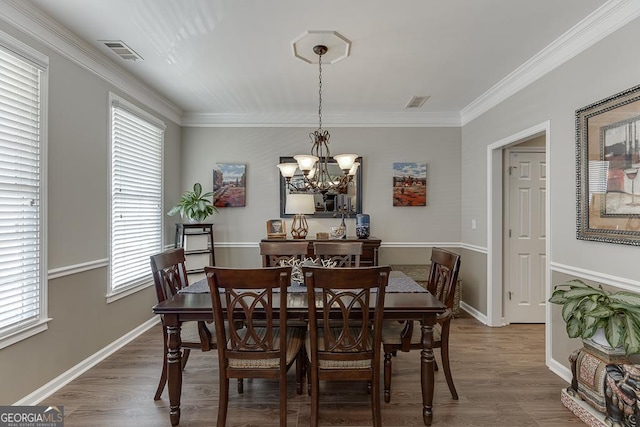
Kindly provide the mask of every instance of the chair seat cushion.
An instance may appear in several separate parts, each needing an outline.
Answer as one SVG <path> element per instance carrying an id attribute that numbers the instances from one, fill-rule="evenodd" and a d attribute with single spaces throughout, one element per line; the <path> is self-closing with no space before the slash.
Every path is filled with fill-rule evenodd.
<path id="1" fill-rule="evenodd" d="M 384 344 L 401 345 L 401 337 L 405 324 L 397 321 L 384 321 L 382 331 L 382 341 Z M 412 321 L 414 322 L 411 340 L 411 344 L 421 344 L 422 332 L 420 323 L 416 321 Z M 433 329 L 434 341 L 441 341 L 441 325 L 436 324 Z"/>
<path id="2" fill-rule="evenodd" d="M 201 341 L 198 328 L 198 322 L 194 321 L 191 321 L 182 323 L 181 332 L 181 340 L 184 344 L 195 343 L 199 344 Z M 205 327 L 210 331 L 211 335 L 211 342 L 214 343 L 216 338 L 215 331 L 214 323 L 210 323 L 204 322 Z"/>
<path id="3" fill-rule="evenodd" d="M 287 335 L 286 340 L 287 344 L 286 361 L 287 366 L 291 364 L 302 347 L 304 341 L 305 331 L 303 328 L 295 327 L 288 327 L 286 330 Z M 279 367 L 280 362 L 279 358 L 251 359 L 229 358 L 229 368 L 244 368 L 249 369 L 262 368 L 266 369 Z M 279 349 L 280 328 L 273 328 L 273 338 L 275 345 L 275 350 Z M 267 328 L 258 327 L 254 329 L 258 336 L 262 338 L 266 335 Z M 239 331 L 239 335 L 243 336 L 245 329 Z M 231 348 L 229 342 L 227 348 Z"/>
<path id="4" fill-rule="evenodd" d="M 329 369 L 333 370 L 338 369 L 367 369 L 372 367 L 372 359 L 354 360 L 343 361 L 339 360 L 329 360 L 319 357 L 318 364 L 319 369 Z M 324 328 L 318 328 L 317 332 L 318 342 L 318 351 L 321 352 L 325 351 L 324 334 Z M 367 350 L 371 350 L 373 345 L 373 334 L 370 329 Z M 352 336 L 356 336 L 360 333 L 361 327 L 354 327 L 350 328 Z M 339 327 L 337 328 L 331 328 L 335 337 L 339 335 L 343 328 Z M 310 336 L 308 335 L 306 339 L 306 348 L 311 350 L 311 345 Z M 345 354 L 349 352 L 348 350 L 344 350 Z"/>

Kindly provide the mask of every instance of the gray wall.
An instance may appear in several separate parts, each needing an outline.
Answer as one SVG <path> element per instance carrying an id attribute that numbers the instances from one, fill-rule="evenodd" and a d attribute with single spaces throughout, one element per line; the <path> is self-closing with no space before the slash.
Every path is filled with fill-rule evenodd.
<path id="1" fill-rule="evenodd" d="M 11 27 L 0 22 L 0 29 L 50 57 L 48 123 L 48 173 L 46 179 L 49 205 L 46 216 L 48 231 L 48 270 L 64 270 L 80 264 L 89 263 L 99 264 L 109 257 L 109 234 L 108 97 L 109 90 L 132 102 L 137 102 L 92 73 L 39 44 L 21 35 Z M 0 350 L 0 376 L 4 385 L 0 389 L 0 402 L 11 404 L 24 397 L 153 317 L 151 308 L 156 299 L 153 286 L 109 304 L 106 303 L 107 283 L 107 267 L 98 267 L 81 273 L 64 275 L 48 282 L 48 313 L 51 318 L 48 330 L 25 340 Z M 164 118 L 167 127 L 165 138 L 165 163 L 180 164 L 179 138 L 180 128 Z M 165 167 L 165 199 L 167 207 L 177 199 L 180 192 L 178 167 Z M 174 229 L 167 227 L 166 235 L 171 237 Z"/>
<path id="2" fill-rule="evenodd" d="M 611 281 L 635 283 L 638 288 L 640 274 L 633 260 L 638 254 L 638 247 L 582 241 L 576 239 L 575 154 L 575 110 L 636 85 L 640 83 L 640 61 L 631 60 L 626 53 L 634 51 L 640 34 L 640 20 L 632 22 L 463 127 L 462 132 L 462 214 L 461 229 L 463 243 L 481 246 L 487 246 L 486 213 L 487 146 L 519 132 L 549 120 L 551 142 L 549 175 L 551 239 L 551 251 L 548 255 L 553 269 L 561 268 L 565 271 L 574 271 L 574 276 L 611 277 Z M 564 332 L 564 324 L 552 310 L 552 352 L 555 360 L 567 366 L 566 357 L 571 349 L 580 347 L 579 342 L 569 340 Z M 480 226 L 477 230 L 470 230 L 470 218 L 477 218 Z M 554 273 L 552 281 L 567 279 Z M 477 283 L 481 283 L 482 277 L 477 276 Z"/>
<path id="3" fill-rule="evenodd" d="M 425 247 L 434 242 L 459 244 L 460 238 L 460 128 L 333 128 L 329 124 L 324 126 L 331 131 L 331 153 L 355 152 L 363 156 L 363 204 L 365 212 L 371 215 L 371 234 L 382 239 L 385 244 L 402 248 L 409 243 L 422 243 Z M 198 180 L 205 189 L 212 190 L 212 164 L 222 162 L 247 164 L 247 200 L 245 208 L 223 208 L 214 218 L 216 243 L 222 247 L 216 249 L 219 264 L 228 262 L 232 265 L 259 264 L 257 242 L 266 235 L 265 220 L 279 217 L 279 172 L 276 166 L 280 157 L 310 152 L 307 134 L 314 129 L 298 128 L 184 128 L 182 136 L 182 184 L 185 190 Z M 427 207 L 392 207 L 392 163 L 402 161 L 427 162 Z M 311 236 L 339 223 L 340 219 L 317 219 L 310 215 L 308 219 Z M 381 256 L 395 262 L 414 263 L 418 260 L 424 263 L 426 248 L 405 259 L 394 258 L 388 253 L 392 248 L 387 246 L 382 249 Z M 349 235 L 355 235 L 355 219 L 348 219 L 347 224 Z M 249 247 L 253 250 L 231 251 L 234 247 Z M 229 254 L 224 253 L 229 247 Z"/>

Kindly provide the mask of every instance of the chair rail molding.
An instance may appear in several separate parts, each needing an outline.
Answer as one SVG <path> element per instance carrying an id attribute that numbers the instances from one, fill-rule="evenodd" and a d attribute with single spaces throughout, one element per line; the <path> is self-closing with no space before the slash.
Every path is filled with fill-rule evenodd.
<path id="1" fill-rule="evenodd" d="M 640 292 L 640 281 L 586 269 L 554 262 L 550 262 L 550 270 L 553 272 L 558 272 L 578 277 L 584 279 L 599 282 L 603 284 L 624 290 L 634 292 Z"/>
<path id="2" fill-rule="evenodd" d="M 446 248 L 463 248 L 477 251 L 478 252 L 487 253 L 486 248 L 464 244 L 459 242 L 386 242 L 382 239 L 381 247 L 398 248 L 428 248 L 436 246 Z M 215 241 L 215 247 L 228 248 L 255 248 L 259 247 L 259 242 L 225 242 Z"/>
<path id="3" fill-rule="evenodd" d="M 428 248 L 436 246 L 446 248 L 457 248 L 463 245 L 459 242 L 387 242 L 382 239 L 381 247 L 398 248 Z"/>
<path id="4" fill-rule="evenodd" d="M 96 269 L 108 267 L 109 263 L 109 258 L 103 258 L 82 263 L 65 266 L 52 269 L 48 270 L 48 280 L 58 279 L 59 278 L 84 272 Z"/>
<path id="5" fill-rule="evenodd" d="M 465 243 L 461 243 L 460 246 L 461 248 L 472 251 L 484 254 L 487 254 L 488 252 L 487 248 L 485 247 L 469 244 Z"/>

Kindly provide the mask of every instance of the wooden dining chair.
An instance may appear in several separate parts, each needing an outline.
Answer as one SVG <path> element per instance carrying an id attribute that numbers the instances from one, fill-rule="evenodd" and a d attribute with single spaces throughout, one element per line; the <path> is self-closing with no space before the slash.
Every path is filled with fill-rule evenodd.
<path id="1" fill-rule="evenodd" d="M 301 395 L 304 364 L 303 348 L 305 331 L 298 327 L 286 327 L 284 331 L 279 325 L 286 324 L 287 318 L 287 288 L 290 282 L 291 267 L 270 267 L 258 269 L 239 269 L 215 267 L 204 267 L 210 289 L 217 341 L 228 345 L 218 345 L 219 367 L 219 406 L 217 420 L 217 427 L 224 427 L 226 423 L 229 398 L 229 378 L 271 378 L 279 380 L 280 396 L 280 426 L 286 426 L 287 418 L 286 404 L 287 400 L 287 371 L 296 360 L 297 393 Z M 226 323 L 233 326 L 241 321 L 245 327 L 239 329 L 222 327 Z"/>
<path id="2" fill-rule="evenodd" d="M 362 242 L 344 242 L 333 241 L 329 242 L 314 242 L 314 255 L 319 258 L 336 262 L 336 267 L 359 267 L 363 244 Z"/>
<path id="3" fill-rule="evenodd" d="M 441 358 L 446 380 L 453 398 L 458 401 L 458 395 L 452 377 L 449 358 L 449 339 L 450 323 L 453 316 L 453 309 L 458 276 L 460 265 L 460 255 L 438 248 L 433 247 L 431 257 L 431 265 L 427 285 L 427 289 L 443 303 L 448 308 L 445 312 L 438 316 L 437 323 L 433 328 L 434 342 L 433 348 L 440 348 Z M 422 336 L 421 325 L 415 321 L 407 321 L 403 323 L 395 321 L 385 321 L 382 330 L 382 336 L 384 356 L 384 394 L 385 402 L 390 402 L 392 356 L 399 350 L 405 352 L 415 349 L 422 349 Z"/>
<path id="4" fill-rule="evenodd" d="M 162 302 L 176 294 L 181 289 L 189 285 L 188 281 L 183 248 L 176 248 L 151 256 L 150 261 L 157 297 L 158 303 Z M 181 330 L 181 345 L 183 349 L 182 364 L 182 370 L 185 367 L 190 354 L 190 350 L 195 348 L 204 351 L 208 351 L 216 348 L 215 334 L 213 325 L 199 320 L 199 322 L 183 322 Z M 153 400 L 159 400 L 167 381 L 167 358 L 168 346 L 167 340 L 168 336 L 163 316 L 161 316 L 163 340 L 163 367 L 159 383 Z"/>
<path id="5" fill-rule="evenodd" d="M 388 266 L 358 268 L 341 268 L 303 267 L 308 300 L 317 302 L 309 305 L 309 332 L 306 342 L 308 357 L 308 375 L 311 397 L 311 427 L 317 426 L 319 415 L 319 380 L 366 381 L 370 387 L 373 427 L 381 427 L 380 388 L 380 361 L 381 331 L 386 287 L 390 271 Z"/>
<path id="6" fill-rule="evenodd" d="M 302 261 L 307 254 L 308 248 L 308 242 L 306 240 L 290 242 L 286 241 L 278 242 L 260 242 L 260 253 L 262 257 L 262 266 L 265 267 L 280 266 L 280 260 L 288 261 L 294 258 L 301 259 Z"/>

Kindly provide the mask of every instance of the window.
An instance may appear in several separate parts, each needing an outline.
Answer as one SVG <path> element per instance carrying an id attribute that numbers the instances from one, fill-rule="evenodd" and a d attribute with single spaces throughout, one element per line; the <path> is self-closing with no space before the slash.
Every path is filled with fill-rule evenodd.
<path id="1" fill-rule="evenodd" d="M 46 208 L 43 179 L 45 175 L 44 113 L 48 59 L 7 35 L 0 33 L 0 348 L 4 347 L 46 329 L 47 313 L 46 306 L 46 271 L 44 215 Z"/>
<path id="2" fill-rule="evenodd" d="M 111 94 L 110 100 L 111 108 L 111 232 L 109 298 L 118 293 L 118 297 L 126 295 L 149 283 L 151 279 L 149 256 L 162 251 L 162 151 L 164 131 L 165 127 L 163 123 L 129 103 Z"/>

